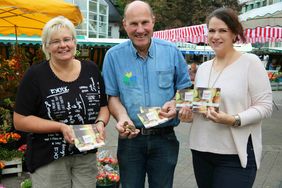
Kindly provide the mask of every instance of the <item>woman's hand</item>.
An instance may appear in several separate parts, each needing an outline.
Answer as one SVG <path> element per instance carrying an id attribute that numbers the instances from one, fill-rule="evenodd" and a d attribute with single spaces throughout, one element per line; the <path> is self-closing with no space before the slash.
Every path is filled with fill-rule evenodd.
<path id="1" fill-rule="evenodd" d="M 96 130 L 99 134 L 97 138 L 96 139 L 97 142 L 99 143 L 105 140 L 106 134 L 105 135 L 105 130 L 104 123 L 100 122 L 98 122 L 95 124 L 95 128 Z"/>
<path id="2" fill-rule="evenodd" d="M 185 106 L 183 107 L 179 110 L 178 117 L 180 121 L 185 122 L 192 122 L 193 118 L 193 116 L 192 109 L 189 107 Z"/>
<path id="3" fill-rule="evenodd" d="M 63 123 L 61 123 L 60 128 L 61 133 L 63 134 L 64 138 L 66 141 L 66 142 L 70 144 L 74 144 L 75 135 L 74 134 L 73 130 L 70 126 Z"/>
<path id="4" fill-rule="evenodd" d="M 171 119 L 175 117 L 176 117 L 176 104 L 175 100 L 171 100 L 171 101 L 166 102 L 161 109 L 161 111 L 159 113 L 160 118 L 166 118 Z"/>
<path id="5" fill-rule="evenodd" d="M 221 111 L 217 112 L 216 112 L 214 108 L 210 107 L 212 108 L 208 108 L 206 114 L 204 116 L 208 119 L 216 123 L 218 123 L 232 126 L 234 123 L 234 118 L 233 116 Z"/>

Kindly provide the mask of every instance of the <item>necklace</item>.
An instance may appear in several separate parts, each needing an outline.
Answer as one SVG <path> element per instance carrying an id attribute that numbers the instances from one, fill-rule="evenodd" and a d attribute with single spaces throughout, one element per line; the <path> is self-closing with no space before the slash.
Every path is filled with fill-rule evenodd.
<path id="1" fill-rule="evenodd" d="M 211 83 L 211 87 L 210 86 L 211 76 L 213 67 L 214 65 L 215 59 L 214 57 L 211 68 L 210 69 L 209 77 L 208 82 L 208 88 L 212 88 L 213 88 L 215 84 L 221 75 L 223 71 L 227 65 L 226 64 L 218 74 L 216 78 L 212 84 Z"/>

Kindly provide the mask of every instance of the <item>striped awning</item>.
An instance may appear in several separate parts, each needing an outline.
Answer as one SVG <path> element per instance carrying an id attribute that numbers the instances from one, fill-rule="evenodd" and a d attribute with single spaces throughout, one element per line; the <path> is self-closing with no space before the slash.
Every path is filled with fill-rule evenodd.
<path id="1" fill-rule="evenodd" d="M 278 42 L 282 41 L 282 27 L 256 27 L 258 28 L 251 29 L 247 29 L 245 30 L 245 34 L 247 38 L 247 42 L 254 43 L 276 42 Z"/>
<path id="2" fill-rule="evenodd" d="M 171 41 L 172 42 L 188 42 L 197 44 L 198 43 L 207 43 L 207 28 L 206 24 L 201 24 L 203 25 L 198 25 L 178 28 L 159 31 L 154 32 L 153 37 Z M 282 27 L 256 27 L 258 28 L 250 29 L 245 29 L 245 35 L 247 39 L 247 42 L 251 43 L 255 43 L 260 42 L 258 43 L 273 42 L 278 42 L 282 41 Z"/>
<path id="3" fill-rule="evenodd" d="M 204 34 L 207 33 L 207 29 L 206 24 L 201 24 L 203 25 L 198 25 L 186 27 L 184 27 L 172 29 L 157 31 L 156 30 L 153 34 L 153 37 L 171 41 L 174 42 L 188 42 L 197 44 L 198 43 L 207 43 L 207 36 Z"/>

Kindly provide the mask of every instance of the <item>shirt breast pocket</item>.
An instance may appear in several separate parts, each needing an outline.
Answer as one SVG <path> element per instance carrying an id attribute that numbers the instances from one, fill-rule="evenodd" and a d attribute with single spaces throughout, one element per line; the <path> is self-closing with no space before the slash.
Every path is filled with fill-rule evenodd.
<path id="1" fill-rule="evenodd" d="M 173 70 L 167 70 L 165 71 L 158 71 L 158 84 L 160 88 L 165 88 L 163 89 L 170 88 L 173 84 Z"/>

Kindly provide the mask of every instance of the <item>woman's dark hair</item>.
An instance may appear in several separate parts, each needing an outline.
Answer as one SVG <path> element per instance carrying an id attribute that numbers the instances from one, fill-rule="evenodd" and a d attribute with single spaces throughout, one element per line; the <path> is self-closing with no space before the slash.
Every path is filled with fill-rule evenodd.
<path id="1" fill-rule="evenodd" d="M 223 21 L 228 27 L 236 36 L 236 40 L 232 42 L 236 42 L 240 40 L 245 43 L 246 41 L 246 36 L 245 38 L 243 27 L 240 22 L 236 13 L 230 8 L 219 8 L 214 11 L 207 17 L 207 21 L 206 22 L 208 27 L 211 18 L 215 17 Z"/>

